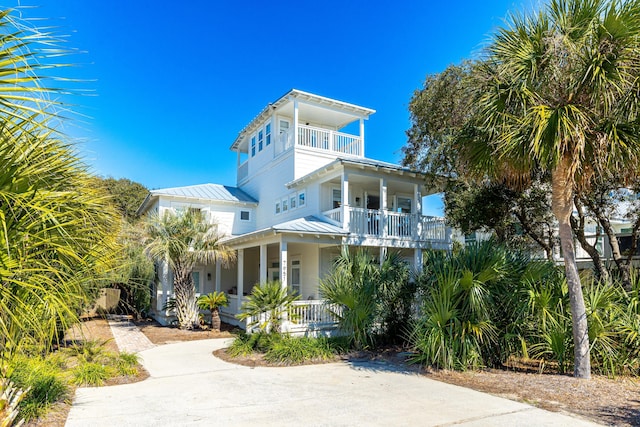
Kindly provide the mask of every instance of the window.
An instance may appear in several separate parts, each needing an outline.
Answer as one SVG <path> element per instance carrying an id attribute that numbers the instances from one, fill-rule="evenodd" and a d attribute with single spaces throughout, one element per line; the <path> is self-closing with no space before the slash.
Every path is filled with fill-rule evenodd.
<path id="1" fill-rule="evenodd" d="M 288 199 L 286 198 L 282 200 L 282 212 L 287 212 L 288 210 Z"/>
<path id="2" fill-rule="evenodd" d="M 265 127 L 265 142 L 266 146 L 269 146 L 271 142 L 271 123 L 267 123 Z"/>
<path id="3" fill-rule="evenodd" d="M 281 210 L 281 207 L 280 202 L 276 202 L 275 207 L 275 212 L 276 214 L 280 214 Z"/>
<path id="4" fill-rule="evenodd" d="M 262 151 L 263 147 L 264 134 L 263 130 L 260 130 L 258 133 L 258 151 Z"/>
<path id="5" fill-rule="evenodd" d="M 306 195 L 305 191 L 302 191 L 298 193 L 298 207 L 302 207 L 305 206 L 306 200 Z"/>
<path id="6" fill-rule="evenodd" d="M 256 144 L 256 138 L 254 135 L 251 139 L 251 155 L 252 157 L 255 156 Z"/>
<path id="7" fill-rule="evenodd" d="M 291 289 L 294 294 L 300 295 L 301 287 L 301 263 L 299 259 L 293 259 L 291 262 Z"/>
<path id="8" fill-rule="evenodd" d="M 244 221 L 249 221 L 250 219 L 250 212 L 248 211 L 241 211 L 240 214 L 240 219 Z"/>
<path id="9" fill-rule="evenodd" d="M 341 190 L 339 189 L 335 189 L 335 187 L 332 191 L 332 209 L 340 208 L 341 204 Z"/>
<path id="10" fill-rule="evenodd" d="M 411 213 L 411 198 L 403 197 L 397 197 L 397 204 L 396 211 L 402 213 Z"/>
<path id="11" fill-rule="evenodd" d="M 290 196 L 290 209 L 295 209 L 297 204 L 297 196 L 294 192 L 294 194 Z"/>
<path id="12" fill-rule="evenodd" d="M 201 275 L 199 271 L 193 271 L 192 274 L 192 278 L 196 294 L 202 293 L 201 292 L 201 288 L 200 277 Z"/>

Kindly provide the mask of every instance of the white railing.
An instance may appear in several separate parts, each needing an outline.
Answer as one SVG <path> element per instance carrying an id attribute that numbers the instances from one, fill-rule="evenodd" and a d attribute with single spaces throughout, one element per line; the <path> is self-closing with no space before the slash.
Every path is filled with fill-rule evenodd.
<path id="1" fill-rule="evenodd" d="M 444 218 L 425 216 L 414 214 L 403 213 L 348 207 L 349 231 L 354 234 L 381 237 L 404 238 L 414 238 L 420 240 L 446 242 L 448 238 L 447 229 Z M 339 224 L 343 224 L 342 218 L 342 207 L 323 212 L 324 216 Z"/>
<path id="2" fill-rule="evenodd" d="M 380 211 L 360 208 L 350 208 L 350 232 L 357 234 L 380 236 L 381 234 L 381 215 Z"/>
<path id="3" fill-rule="evenodd" d="M 248 160 L 245 161 L 245 162 L 238 166 L 237 173 L 237 180 L 240 181 L 244 179 L 248 176 Z"/>
<path id="4" fill-rule="evenodd" d="M 338 321 L 338 317 L 333 313 L 339 313 L 339 305 L 329 303 L 325 300 L 300 300 L 294 302 L 289 312 L 289 321 L 297 327 L 303 326 L 308 327 L 309 325 L 316 326 L 328 326 L 335 325 Z"/>
<path id="5" fill-rule="evenodd" d="M 298 125 L 298 146 L 338 153 L 362 157 L 364 151 L 362 145 L 362 141 L 360 137 L 331 130 L 313 127 L 305 125 Z M 288 130 L 280 134 L 276 140 L 275 147 L 275 156 L 292 148 L 294 144 L 293 131 L 293 127 Z"/>
<path id="6" fill-rule="evenodd" d="M 322 213 L 327 217 L 327 218 L 338 224 L 342 225 L 342 208 L 339 207 Z"/>

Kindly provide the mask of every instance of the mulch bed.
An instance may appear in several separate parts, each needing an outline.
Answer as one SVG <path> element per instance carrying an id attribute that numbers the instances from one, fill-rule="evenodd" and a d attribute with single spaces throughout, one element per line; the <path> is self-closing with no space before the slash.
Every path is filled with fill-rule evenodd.
<path id="1" fill-rule="evenodd" d="M 163 326 L 150 318 L 145 320 L 137 320 L 133 322 L 149 339 L 152 343 L 158 345 L 167 344 L 179 342 L 218 338 L 233 338 L 239 329 L 226 323 L 221 323 L 221 331 L 203 330 L 205 329 L 184 330 L 174 326 Z"/>

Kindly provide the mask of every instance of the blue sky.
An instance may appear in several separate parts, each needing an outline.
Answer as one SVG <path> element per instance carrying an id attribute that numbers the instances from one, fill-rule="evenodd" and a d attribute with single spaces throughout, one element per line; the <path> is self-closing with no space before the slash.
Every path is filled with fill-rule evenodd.
<path id="1" fill-rule="evenodd" d="M 210 182 L 234 185 L 236 158 L 229 148 L 237 134 L 265 105 L 294 88 L 378 110 L 366 124 L 366 157 L 399 163 L 409 121 L 407 107 L 412 92 L 421 86 L 426 74 L 439 72 L 449 64 L 474 56 L 509 11 L 521 10 L 523 1 L 506 0 L 445 2 L 441 1 L 239 1 L 195 0 L 184 2 L 157 0 L 19 0 L 21 6 L 39 6 L 22 10 L 25 18 L 47 18 L 42 24 L 58 26 L 61 33 L 69 34 L 67 46 L 85 52 L 72 58 L 78 65 L 64 74 L 84 81 L 76 86 L 94 91 L 91 96 L 75 96 L 71 101 L 85 117 L 76 119 L 65 128 L 68 134 L 83 141 L 80 153 L 98 175 L 129 178 L 154 189 Z M 428 201 L 424 213 L 441 214 L 441 204 L 437 198 Z"/>

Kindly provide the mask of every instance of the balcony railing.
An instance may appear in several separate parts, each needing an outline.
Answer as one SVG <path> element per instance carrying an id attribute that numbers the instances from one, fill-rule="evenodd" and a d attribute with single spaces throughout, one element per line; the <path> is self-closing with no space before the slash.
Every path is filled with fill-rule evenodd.
<path id="1" fill-rule="evenodd" d="M 237 181 L 240 181 L 244 179 L 248 176 L 248 161 L 246 161 L 240 165 L 239 166 L 237 170 Z"/>
<path id="2" fill-rule="evenodd" d="M 404 238 L 417 240 L 447 242 L 447 228 L 443 218 L 432 217 L 415 214 L 402 213 L 387 211 L 348 207 L 348 208 L 338 208 L 323 212 L 324 216 L 333 222 L 346 228 L 343 219 L 345 209 L 349 218 L 348 229 L 353 234 L 377 237 Z"/>
<path id="3" fill-rule="evenodd" d="M 362 157 L 364 152 L 362 141 L 359 136 L 352 135 L 331 130 L 304 125 L 298 125 L 298 140 L 297 145 L 301 147 L 305 147 L 330 152 Z M 293 147 L 294 144 L 293 129 L 290 129 L 286 132 L 280 134 L 275 146 L 275 154 L 277 155 Z"/>

